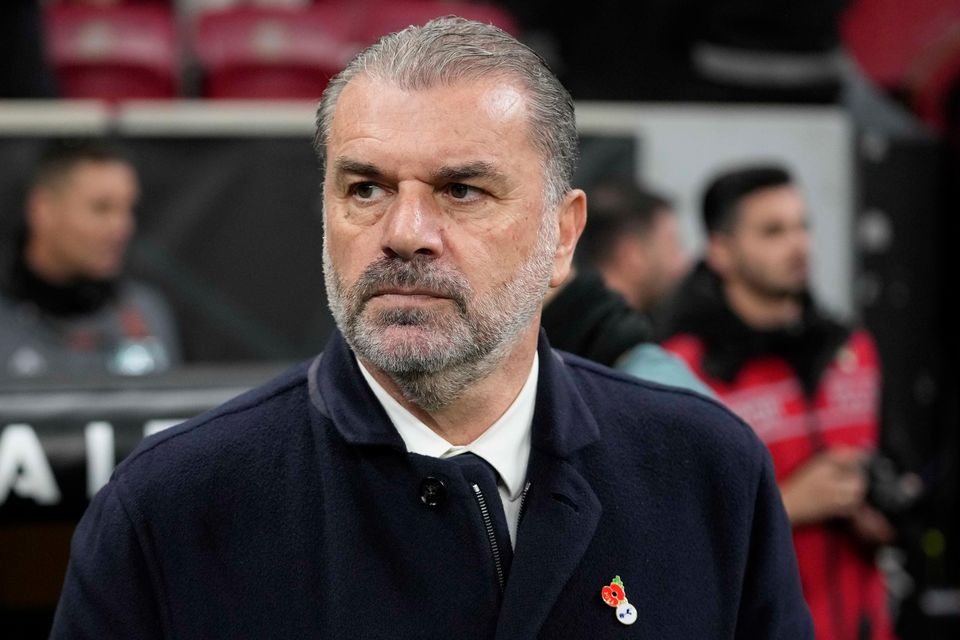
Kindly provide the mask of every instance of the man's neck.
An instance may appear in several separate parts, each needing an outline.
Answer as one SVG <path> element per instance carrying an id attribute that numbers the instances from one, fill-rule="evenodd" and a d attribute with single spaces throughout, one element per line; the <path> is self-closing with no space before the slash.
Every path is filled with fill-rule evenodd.
<path id="1" fill-rule="evenodd" d="M 52 285 L 67 285 L 76 279 L 77 275 L 59 264 L 48 251 L 44 250 L 42 246 L 36 243 L 28 243 L 24 249 L 23 256 L 24 264 L 35 276 Z"/>
<path id="2" fill-rule="evenodd" d="M 25 248 L 17 257 L 11 270 L 8 285 L 9 292 L 15 298 L 32 304 L 45 313 L 55 316 L 69 316 L 96 312 L 116 297 L 118 283 L 114 280 L 96 280 L 70 275 L 60 278 L 51 278 L 48 272 L 37 267 L 37 261 L 30 261 L 29 254 Z"/>
<path id="3" fill-rule="evenodd" d="M 474 441 L 499 419 L 515 400 L 529 376 L 537 346 L 540 322 L 536 321 L 518 340 L 512 351 L 486 377 L 473 383 L 457 400 L 440 409 L 428 411 L 410 402 L 402 393 L 398 385 L 386 374 L 364 359 L 363 365 L 382 387 L 402 406 L 436 433 L 453 445 L 465 445 Z"/>
<path id="4" fill-rule="evenodd" d="M 779 328 L 793 324 L 801 318 L 803 307 L 801 299 L 797 296 L 789 296 L 777 297 L 762 295 L 742 283 L 733 281 L 726 281 L 723 285 L 724 292 L 727 302 L 735 314 L 746 324 L 752 328 L 762 330 Z"/>

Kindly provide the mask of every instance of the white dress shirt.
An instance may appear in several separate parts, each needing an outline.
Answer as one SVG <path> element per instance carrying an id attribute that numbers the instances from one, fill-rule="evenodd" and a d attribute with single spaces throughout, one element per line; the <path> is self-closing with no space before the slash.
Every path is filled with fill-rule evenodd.
<path id="1" fill-rule="evenodd" d="M 498 487 L 511 540 L 511 544 L 515 546 L 520 505 L 531 447 L 531 434 L 539 366 L 538 356 L 535 352 L 530 372 L 517 397 L 500 418 L 475 440 L 467 445 L 453 446 L 398 403 L 373 377 L 358 360 L 361 372 L 398 432 L 409 452 L 437 458 L 449 458 L 468 451 L 482 458 L 495 469 L 498 475 Z"/>

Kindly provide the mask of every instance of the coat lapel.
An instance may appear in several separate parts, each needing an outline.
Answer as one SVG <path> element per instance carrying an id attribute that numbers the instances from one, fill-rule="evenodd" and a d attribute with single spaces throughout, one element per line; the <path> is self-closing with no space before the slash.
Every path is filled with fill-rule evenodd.
<path id="1" fill-rule="evenodd" d="M 593 539 L 602 510 L 593 490 L 571 461 L 573 454 L 599 439 L 598 426 L 559 355 L 551 350 L 542 334 L 539 351 L 541 370 L 532 436 L 533 446 L 527 477 L 530 487 L 519 528 L 513 563 L 506 587 L 497 630 L 497 638 L 531 638 L 536 636 Z"/>
<path id="2" fill-rule="evenodd" d="M 531 484 L 523 519 L 520 525 L 513 563 L 505 591 L 497 629 L 497 638 L 532 638 L 536 636 L 593 538 L 601 513 L 600 504 L 589 485 L 569 463 L 535 451 L 532 455 L 529 477 Z"/>

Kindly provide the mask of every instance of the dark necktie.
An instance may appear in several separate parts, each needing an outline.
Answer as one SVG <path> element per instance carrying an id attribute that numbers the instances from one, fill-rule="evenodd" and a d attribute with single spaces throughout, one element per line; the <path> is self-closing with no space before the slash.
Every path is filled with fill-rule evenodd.
<path id="1" fill-rule="evenodd" d="M 470 452 L 465 452 L 449 459 L 457 463 L 474 496 L 483 521 L 501 588 L 505 585 L 512 558 L 512 549 L 501 497 L 498 488 L 496 470 L 480 457 Z"/>

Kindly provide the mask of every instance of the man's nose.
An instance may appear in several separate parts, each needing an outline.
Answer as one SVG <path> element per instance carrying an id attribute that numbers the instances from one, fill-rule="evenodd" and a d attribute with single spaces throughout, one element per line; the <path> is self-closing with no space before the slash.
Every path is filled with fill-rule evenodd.
<path id="1" fill-rule="evenodd" d="M 382 250 L 387 256 L 411 259 L 418 254 L 436 258 L 443 252 L 442 213 L 434 199 L 431 189 L 419 185 L 408 189 L 400 188 L 396 197 L 389 207 L 383 219 Z"/>

